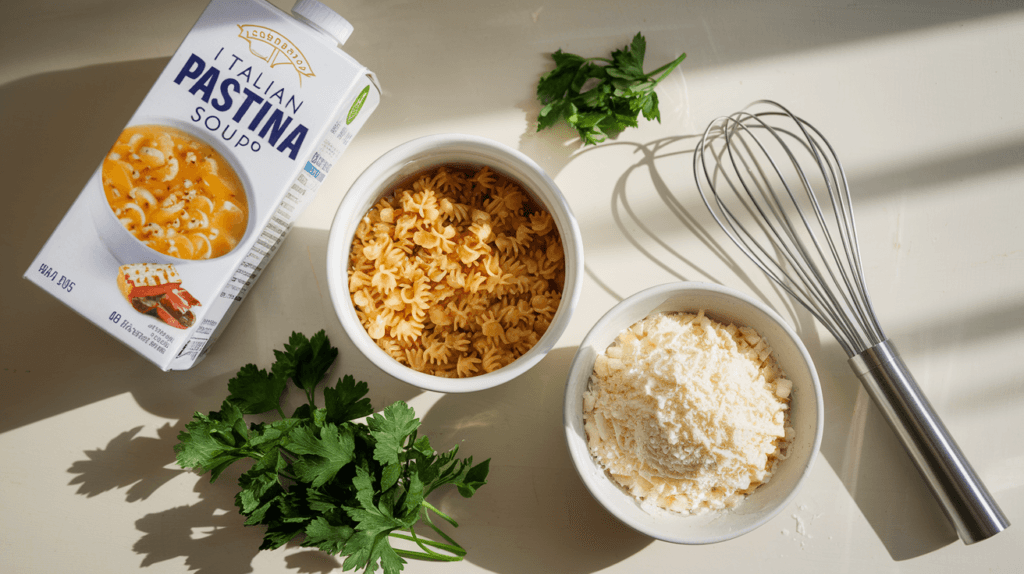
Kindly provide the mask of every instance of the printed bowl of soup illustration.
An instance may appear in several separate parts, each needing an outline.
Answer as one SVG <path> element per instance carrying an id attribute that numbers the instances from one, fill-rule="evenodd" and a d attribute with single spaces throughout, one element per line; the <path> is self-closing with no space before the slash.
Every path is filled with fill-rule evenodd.
<path id="1" fill-rule="evenodd" d="M 341 325 L 360 351 L 384 372 L 419 388 L 439 392 L 470 392 L 493 387 L 517 378 L 539 362 L 564 332 L 581 293 L 583 265 L 582 240 L 576 221 L 561 191 L 536 163 L 515 149 L 484 138 L 458 134 L 440 134 L 412 140 L 383 155 L 356 179 L 339 207 L 328 240 L 328 285 Z"/>
<path id="2" fill-rule="evenodd" d="M 110 252 L 122 263 L 170 263 L 216 259 L 232 251 L 248 234 L 251 205 L 250 187 L 224 151 L 192 133 L 184 126 L 178 127 L 153 123 L 146 123 L 125 128 L 102 162 L 100 182 L 101 188 L 94 193 L 93 214 L 100 234 Z"/>

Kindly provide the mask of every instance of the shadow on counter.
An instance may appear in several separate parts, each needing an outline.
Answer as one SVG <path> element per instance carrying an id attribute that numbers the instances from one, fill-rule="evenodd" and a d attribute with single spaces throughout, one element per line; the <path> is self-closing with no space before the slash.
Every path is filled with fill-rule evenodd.
<path id="1" fill-rule="evenodd" d="M 598 571 L 626 559 L 654 541 L 620 524 L 590 496 L 573 469 L 565 445 L 561 416 L 563 384 L 576 349 L 564 348 L 553 350 L 535 369 L 506 385 L 475 393 L 444 395 L 427 413 L 420 413 L 422 432 L 440 452 L 459 445 L 461 457 L 492 458 L 490 480 L 472 499 L 464 499 L 452 488 L 440 489 L 431 502 L 463 524 L 459 529 L 445 528 L 469 553 L 465 559 L 495 572 L 534 572 L 536 562 L 524 561 L 525 551 L 560 573 L 583 574 Z M 135 522 L 142 535 L 132 549 L 142 556 L 141 567 L 183 557 L 188 568 L 202 574 L 228 574 L 249 572 L 262 540 L 263 528 L 245 528 L 234 504 L 238 478 L 248 465 L 241 463 L 228 468 L 215 483 L 175 466 L 173 449 L 185 420 L 173 426 L 169 423 L 156 430 L 157 437 L 140 436 L 141 427 L 130 429 L 111 439 L 107 445 L 87 452 L 67 470 L 78 494 L 91 498 L 116 489 L 124 489 L 126 502 L 145 500 L 174 479 L 193 481 L 200 501 L 149 514 Z M 342 558 L 311 550 L 291 553 L 284 558 L 289 568 L 302 572 L 328 572 L 341 566 Z M 383 393 L 409 394 L 406 389 L 389 389 Z M 286 547 L 295 551 L 299 546 L 293 542 Z M 378 408 L 386 403 L 372 399 Z"/>
<path id="2" fill-rule="evenodd" d="M 461 527 L 449 533 L 469 551 L 465 559 L 489 571 L 511 574 L 529 574 L 541 570 L 569 574 L 586 574 L 599 571 L 621 562 L 655 542 L 649 537 L 635 532 L 617 520 L 592 497 L 577 474 L 566 447 L 562 415 L 565 381 L 577 348 L 555 348 L 532 370 L 509 383 L 481 392 L 444 395 L 423 418 L 422 431 L 439 451 L 459 444 L 459 456 L 473 456 L 476 461 L 491 457 L 489 483 L 469 499 L 464 499 L 454 490 L 444 490 L 439 507 L 460 522 Z"/>
<path id="3" fill-rule="evenodd" d="M 72 464 L 67 471 L 72 477 L 67 485 L 77 488 L 77 494 L 90 498 L 115 490 L 124 490 L 126 503 L 145 500 L 174 479 L 192 481 L 199 501 L 146 515 L 135 523 L 142 535 L 132 549 L 142 557 L 141 567 L 182 557 L 191 571 L 208 574 L 241 574 L 252 571 L 252 563 L 263 541 L 263 528 L 247 528 L 235 505 L 238 477 L 251 466 L 244 462 L 232 465 L 212 484 L 209 477 L 178 468 L 174 453 L 177 437 L 196 410 L 203 411 L 208 407 L 196 407 L 179 398 L 172 407 L 164 403 L 160 411 L 170 417 L 170 408 L 177 408 L 178 424 L 168 423 L 157 429 L 155 438 L 142 435 L 142 426 L 127 430 L 112 439 L 104 446 L 83 453 L 85 458 Z M 341 349 L 340 358 L 325 380 L 333 382 L 343 373 L 354 372 L 359 380 L 372 381 L 370 394 L 373 405 L 384 405 L 399 399 L 408 401 L 420 391 L 380 374 L 364 373 L 355 359 L 358 353 L 344 334 L 331 333 L 331 343 Z M 288 567 L 304 573 L 326 573 L 341 568 L 341 560 L 317 550 L 298 551 L 299 545 L 293 541 L 286 546 L 292 551 L 284 559 Z M 216 409 L 226 395 L 229 375 L 213 376 L 207 372 L 208 381 L 192 388 L 192 402 L 204 402 L 203 394 L 212 397 L 208 409 Z M 123 381 L 138 399 L 160 402 L 161 391 L 151 391 L 151 382 L 139 377 L 124 377 Z M 302 401 L 301 392 L 290 387 L 285 403 L 285 411 L 293 410 Z M 261 357 L 253 357 L 252 361 L 263 368 L 269 367 L 274 357 L 270 352 Z M 274 346 L 282 348 L 286 337 Z M 153 370 L 152 365 L 144 364 L 144 369 Z"/>
<path id="4" fill-rule="evenodd" d="M 922 556 L 957 540 L 956 534 L 922 478 L 849 367 L 845 353 L 832 339 L 822 340 L 813 316 L 770 283 L 775 298 L 783 301 L 786 308 L 776 310 L 790 320 L 815 362 L 823 389 L 826 419 L 821 452 L 895 561 Z M 771 300 L 762 289 L 764 282 L 754 281 L 748 271 L 760 273 L 726 238 L 697 194 L 693 180 L 667 183 L 658 167 L 665 161 L 690 161 L 698 136 L 684 136 L 641 144 L 609 142 L 598 148 L 585 149 L 570 161 L 579 161 L 604 146 L 634 146 L 639 160 L 615 180 L 609 197 L 610 217 L 626 242 L 676 280 L 708 281 L 734 286 L 741 284 L 762 300 Z M 728 266 L 729 276 L 715 276 L 676 246 L 666 243 L 644 218 L 633 212 L 631 198 L 643 202 L 636 195 L 654 190 L 683 229 Z M 627 294 L 615 293 L 614 280 L 588 268 L 589 277 L 617 300 Z M 606 241 L 620 240 L 612 234 L 604 235 Z M 638 181 L 629 179 L 638 174 L 648 174 Z"/>
<path id="5" fill-rule="evenodd" d="M 243 469 L 230 468 L 222 475 L 219 483 L 211 484 L 204 478 L 197 477 L 194 491 L 201 501 L 148 515 L 137 521 L 136 528 L 145 534 L 133 545 L 134 552 L 144 555 L 140 567 L 183 556 L 190 570 L 206 574 L 223 573 L 227 574 L 251 572 L 250 564 L 261 542 L 261 533 L 255 529 L 244 529 L 234 507 L 234 493 L 231 489 Z M 189 472 L 174 466 L 173 446 L 177 441 L 176 435 L 184 427 L 167 424 L 157 430 L 157 437 L 138 436 L 143 427 L 130 429 L 111 439 L 107 445 L 84 453 L 86 458 L 76 462 L 67 470 L 73 476 L 68 486 L 77 486 L 77 494 L 91 498 L 116 489 L 125 489 L 125 501 L 131 503 L 146 500 L 165 484 Z"/>
<path id="6" fill-rule="evenodd" d="M 0 409 L 0 433 L 123 393 L 130 389 L 118 372 L 144 365 L 145 361 L 22 277 L 40 249 L 61 220 L 169 59 L 160 58 L 87 67 L 33 76 L 0 86 L 0 125 L 4 126 L 5 137 L 0 139 L 0 174 L 26 173 L 20 192 L 10 188 L 4 193 L 11 216 L 0 232 L 7 260 L 0 277 L 4 322 L 19 328 L 5 330 L 0 343 L 6 399 Z M 43 394 L 37 391 L 44 386 L 50 391 Z"/>

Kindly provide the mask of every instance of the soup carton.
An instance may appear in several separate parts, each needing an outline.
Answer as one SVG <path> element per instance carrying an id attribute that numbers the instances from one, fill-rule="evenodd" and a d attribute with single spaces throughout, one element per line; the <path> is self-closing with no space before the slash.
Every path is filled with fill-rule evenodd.
<path id="1" fill-rule="evenodd" d="M 326 176 L 379 103 L 380 92 L 374 75 L 339 48 L 353 29 L 346 20 L 317 1 L 298 0 L 289 15 L 263 0 L 212 0 L 24 276 L 164 370 L 189 369 L 205 356 Z"/>

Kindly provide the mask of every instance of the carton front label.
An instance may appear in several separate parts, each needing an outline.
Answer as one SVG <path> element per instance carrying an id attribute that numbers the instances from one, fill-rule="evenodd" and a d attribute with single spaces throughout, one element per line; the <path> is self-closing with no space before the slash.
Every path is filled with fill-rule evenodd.
<path id="1" fill-rule="evenodd" d="M 203 355 L 229 319 L 355 133 L 380 101 L 368 71 L 345 53 L 317 38 L 310 30 L 263 0 L 213 0 L 172 58 L 25 276 L 163 368 L 187 368 Z M 348 138 L 341 141 L 334 132 L 340 122 L 347 126 Z"/>

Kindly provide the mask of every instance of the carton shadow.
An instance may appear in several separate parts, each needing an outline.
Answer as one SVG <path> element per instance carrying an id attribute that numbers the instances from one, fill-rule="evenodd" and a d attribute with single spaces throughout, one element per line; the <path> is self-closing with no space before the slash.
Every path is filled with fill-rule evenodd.
<path id="1" fill-rule="evenodd" d="M 22 328 L 4 331 L 1 348 L 6 399 L 0 409 L 0 433 L 127 391 L 126 383 L 118 376 L 92 376 L 90 385 L 75 384 L 86 373 L 115 373 L 146 362 L 98 329 L 21 277 L 81 190 L 166 63 L 166 58 L 102 65 L 38 75 L 0 86 L 0 124 L 8 137 L 0 138 L 0 174 L 31 174 L 24 193 L 5 189 L 4 198 L 9 204 L 9 213 L 16 213 L 0 233 L 7 258 L 0 275 L 4 321 Z M 46 379 L 50 392 L 41 394 L 31 385 L 18 384 Z M 53 349 L 53 362 L 38 363 L 39 349 Z"/>

